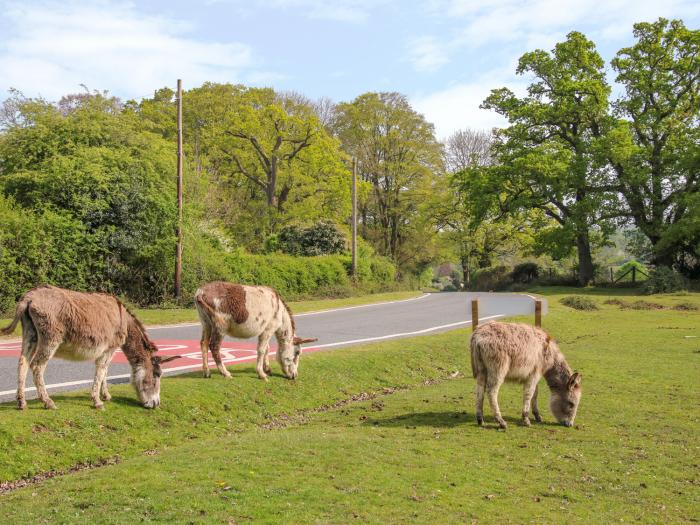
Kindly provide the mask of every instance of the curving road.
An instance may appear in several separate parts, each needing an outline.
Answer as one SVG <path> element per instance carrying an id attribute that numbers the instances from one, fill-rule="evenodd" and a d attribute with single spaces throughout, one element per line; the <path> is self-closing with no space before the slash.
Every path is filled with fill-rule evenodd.
<path id="1" fill-rule="evenodd" d="M 534 297 L 524 294 L 478 293 L 434 293 L 407 300 L 351 307 L 296 315 L 297 331 L 301 337 L 316 337 L 320 340 L 311 347 L 305 348 L 305 352 L 337 348 L 356 344 L 437 333 L 468 326 L 471 322 L 471 299 L 479 298 L 479 318 L 484 321 L 508 316 L 534 313 Z M 148 328 L 149 335 L 159 347 L 161 353 L 167 355 L 184 355 L 183 359 L 176 360 L 166 365 L 168 373 L 191 371 L 201 367 L 201 354 L 199 350 L 200 325 L 193 324 Z M 50 392 L 85 389 L 93 382 L 94 366 L 91 362 L 69 362 L 56 359 L 49 362 L 44 379 Z M 0 401 L 14 400 L 16 385 L 16 369 L 20 342 L 0 342 Z M 222 357 L 227 364 L 255 360 L 255 340 L 241 341 L 227 338 L 222 346 Z M 123 354 L 118 351 L 110 367 L 109 378 L 111 383 L 128 382 L 130 369 Z M 27 397 L 34 397 L 35 393 L 30 373 L 27 379 Z M 547 303 L 543 300 L 543 314 Z"/>

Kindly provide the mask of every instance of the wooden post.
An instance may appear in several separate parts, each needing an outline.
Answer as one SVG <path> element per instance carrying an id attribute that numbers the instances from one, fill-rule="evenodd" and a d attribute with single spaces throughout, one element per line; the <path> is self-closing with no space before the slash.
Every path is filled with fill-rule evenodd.
<path id="1" fill-rule="evenodd" d="M 471 303 L 472 319 L 472 328 L 473 330 L 477 328 L 479 320 L 478 303 L 478 299 L 474 299 Z"/>
<path id="2" fill-rule="evenodd" d="M 535 303 L 535 326 L 537 327 L 541 327 L 542 307 L 542 303 L 540 300 L 536 300 Z"/>
<path id="3" fill-rule="evenodd" d="M 182 123 L 182 80 L 178 78 L 177 83 L 177 198 L 178 214 L 176 231 L 177 235 L 174 293 L 176 301 L 181 298 L 182 254 L 182 218 L 183 196 L 182 180 L 183 176 L 183 146 Z"/>
<path id="4" fill-rule="evenodd" d="M 637 268 L 634 266 L 632 266 L 632 282 L 633 284 L 636 283 L 636 272 Z"/>
<path id="5" fill-rule="evenodd" d="M 614 275 L 612 267 L 609 268 L 610 274 L 610 282 L 613 283 L 614 283 Z"/>
<path id="6" fill-rule="evenodd" d="M 352 274 L 354 279 L 357 279 L 357 159 L 353 156 L 352 167 Z"/>

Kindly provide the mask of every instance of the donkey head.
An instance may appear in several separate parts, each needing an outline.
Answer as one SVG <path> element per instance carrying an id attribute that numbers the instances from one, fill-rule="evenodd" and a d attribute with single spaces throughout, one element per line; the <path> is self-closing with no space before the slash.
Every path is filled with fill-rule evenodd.
<path id="1" fill-rule="evenodd" d="M 314 342 L 318 340 L 317 338 L 311 338 L 305 339 L 294 336 L 291 342 L 288 341 L 282 344 L 278 350 L 277 355 L 279 363 L 286 377 L 290 379 L 295 379 L 298 375 L 298 369 L 301 352 L 301 346 L 302 344 Z"/>
<path id="2" fill-rule="evenodd" d="M 574 372 L 569 378 L 565 385 L 552 391 L 550 402 L 550 409 L 558 422 L 568 427 L 573 426 L 574 421 L 581 396 L 581 374 Z"/>

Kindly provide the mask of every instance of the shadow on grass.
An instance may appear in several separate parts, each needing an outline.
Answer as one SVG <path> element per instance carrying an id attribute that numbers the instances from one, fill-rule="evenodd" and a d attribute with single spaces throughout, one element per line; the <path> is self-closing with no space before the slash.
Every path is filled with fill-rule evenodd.
<path id="1" fill-rule="evenodd" d="M 404 414 L 384 419 L 372 418 L 365 420 L 363 424 L 370 426 L 389 427 L 397 427 L 412 428 L 416 427 L 453 428 L 460 426 L 472 426 L 475 428 L 480 428 L 476 423 L 476 418 L 473 413 L 461 411 L 457 412 L 453 411 L 446 411 L 444 412 L 421 412 Z M 509 426 L 523 426 L 520 418 L 508 416 L 503 416 Z M 486 429 L 499 429 L 493 418 L 487 415 L 483 428 Z M 554 422 L 544 421 L 536 424 L 533 419 L 532 423 L 533 427 L 537 426 L 550 427 L 559 427 L 560 425 Z"/>

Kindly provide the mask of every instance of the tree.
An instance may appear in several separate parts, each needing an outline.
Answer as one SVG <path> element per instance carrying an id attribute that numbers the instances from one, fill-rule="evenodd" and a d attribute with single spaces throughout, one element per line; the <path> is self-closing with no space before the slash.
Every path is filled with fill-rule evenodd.
<path id="1" fill-rule="evenodd" d="M 507 88 L 493 90 L 481 107 L 497 111 L 509 119 L 510 126 L 498 132 L 495 149 L 498 165 L 485 171 L 490 177 L 486 191 L 502 196 L 500 206 L 504 209 L 519 211 L 535 208 L 540 209 L 560 226 L 547 239 L 554 242 L 557 251 L 562 254 L 576 246 L 580 283 L 585 285 L 594 278 L 591 244 L 591 230 L 595 228 L 604 238 L 610 230 L 609 219 L 615 215 L 615 194 L 609 183 L 609 170 L 598 162 L 595 153 L 608 118 L 608 98 L 610 91 L 605 79 L 604 63 L 592 42 L 579 32 L 570 32 L 566 41 L 556 44 L 551 54 L 541 50 L 527 53 L 520 58 L 517 73 L 534 75 L 534 81 L 528 86 L 528 96 L 519 98 Z"/>
<path id="2" fill-rule="evenodd" d="M 626 205 L 624 213 L 632 219 L 636 227 L 647 236 L 653 247 L 653 264 L 669 266 L 676 265 L 687 272 L 700 271 L 700 232 L 697 219 L 697 202 L 700 186 L 700 31 L 687 29 L 681 21 L 660 19 L 656 22 L 635 24 L 634 32 L 637 42 L 632 46 L 620 50 L 612 61 L 613 68 L 618 74 L 616 80 L 625 87 L 625 95 L 614 104 L 615 113 L 620 119 L 609 134 L 606 151 L 616 174 L 616 183 Z"/>
<path id="3" fill-rule="evenodd" d="M 444 156 L 445 160 L 445 165 L 448 172 L 455 173 L 474 166 L 485 166 L 490 164 L 492 159 L 491 154 L 491 148 L 493 144 L 493 140 L 491 134 L 482 130 L 467 129 L 459 130 L 453 133 L 446 141 L 444 146 L 445 152 Z"/>
<path id="4" fill-rule="evenodd" d="M 358 159 L 360 178 L 371 185 L 371 195 L 360 203 L 361 234 L 372 242 L 380 254 L 389 256 L 402 265 L 422 266 L 432 258 L 430 247 L 430 220 L 427 203 L 435 185 L 439 184 L 443 171 L 440 145 L 435 138 L 433 125 L 412 109 L 406 97 L 398 93 L 365 93 L 349 103 L 342 103 L 337 106 L 336 129 L 345 150 Z"/>

